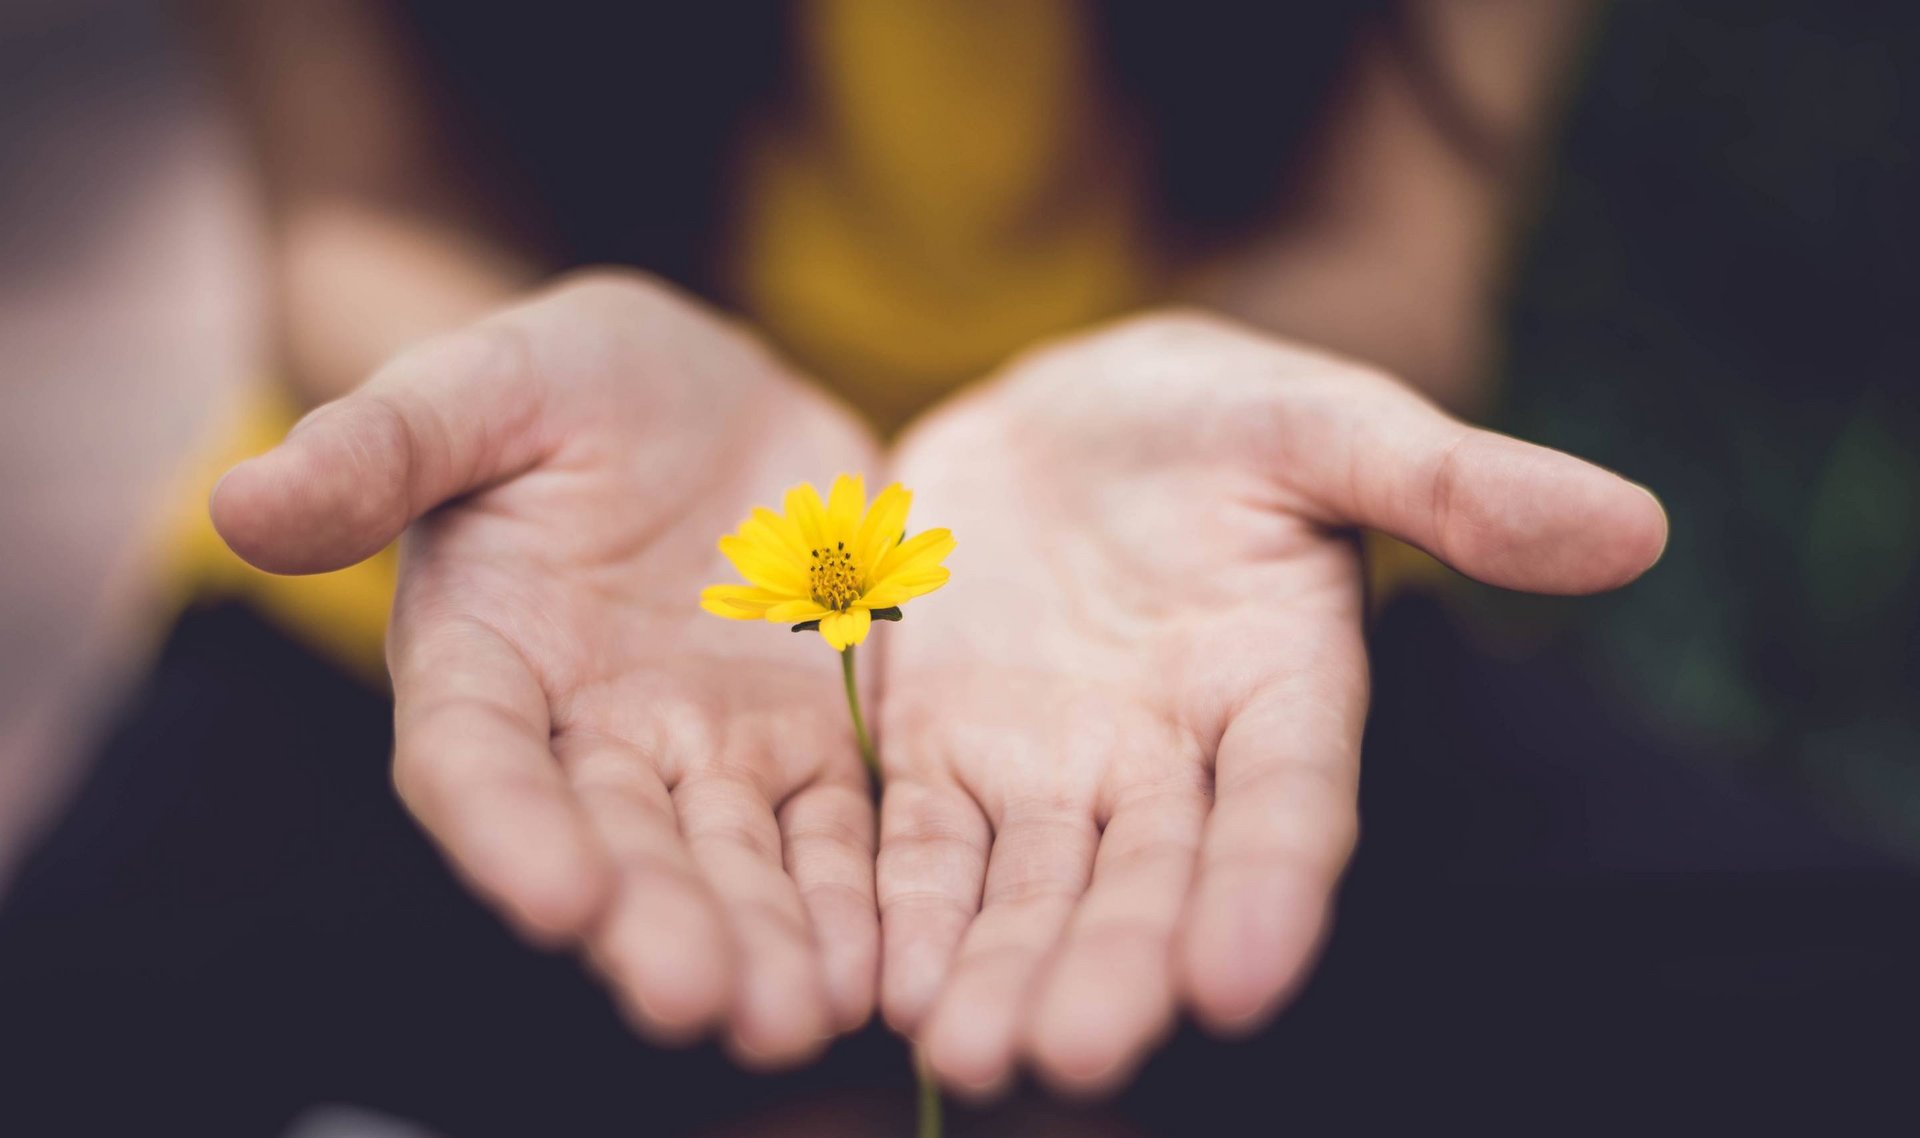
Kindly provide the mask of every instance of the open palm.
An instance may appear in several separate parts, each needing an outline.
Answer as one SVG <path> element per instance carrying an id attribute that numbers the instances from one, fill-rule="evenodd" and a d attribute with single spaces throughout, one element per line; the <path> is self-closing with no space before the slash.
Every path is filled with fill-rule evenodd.
<path id="1" fill-rule="evenodd" d="M 719 1025 L 743 1059 L 794 1062 L 867 1017 L 872 1004 L 877 934 L 872 895 L 872 806 L 838 690 L 835 660 L 816 643 L 712 620 L 696 607 L 700 587 L 725 573 L 712 540 L 794 481 L 872 464 L 872 443 L 851 418 L 790 377 L 745 334 L 639 278 L 601 276 L 574 283 L 397 359 L 358 392 L 309 416 L 276 451 L 237 468 L 215 493 L 214 518 L 235 549 L 260 566 L 289 573 L 336 568 L 372 553 L 418 519 L 408 537 L 387 651 L 396 700 L 395 780 L 409 807 L 468 879 L 532 936 L 582 946 L 643 1031 L 679 1039 Z"/>
<path id="2" fill-rule="evenodd" d="M 1220 1030 L 1257 1026 L 1304 974 L 1323 932 L 1332 893 L 1355 840 L 1358 756 L 1368 694 L 1360 562 L 1349 526 L 1384 528 L 1490 583 L 1549 592 L 1587 592 L 1621 585 L 1654 562 L 1664 541 L 1664 516 L 1648 494 L 1573 458 L 1461 426 L 1385 376 L 1199 317 L 1150 317 L 1039 353 L 917 430 L 900 447 L 895 473 L 916 490 L 918 510 L 959 536 L 950 587 L 887 639 L 880 743 L 887 769 L 878 880 L 884 943 L 882 1006 L 893 1025 L 917 1035 L 940 1077 L 959 1090 L 991 1094 L 1024 1056 L 1062 1088 L 1098 1090 L 1121 1080 L 1186 1004 Z"/>

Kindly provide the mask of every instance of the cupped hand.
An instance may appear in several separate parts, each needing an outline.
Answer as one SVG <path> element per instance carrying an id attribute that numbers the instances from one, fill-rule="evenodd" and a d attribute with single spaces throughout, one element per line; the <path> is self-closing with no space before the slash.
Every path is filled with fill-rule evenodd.
<path id="1" fill-rule="evenodd" d="M 1326 928 L 1331 897 L 1356 838 L 1357 768 L 1368 693 L 1361 568 L 1352 527 L 1383 529 L 1487 583 L 1552 594 L 1616 588 L 1650 567 L 1665 544 L 1665 515 L 1645 490 L 1574 458 L 1459 424 L 1387 376 L 1200 316 L 1152 316 L 1041 351 L 911 433 L 898 452 L 895 474 L 916 490 L 916 510 L 956 533 L 951 584 L 885 639 L 880 747 L 887 770 L 877 874 L 883 936 L 881 1006 L 890 1023 L 918 1038 L 934 1071 L 955 1090 L 992 1094 L 1024 1059 L 1064 1090 L 1102 1091 L 1125 1078 L 1185 1005 L 1216 1030 L 1245 1031 L 1263 1023 L 1302 979 Z"/>
<path id="2" fill-rule="evenodd" d="M 236 467 L 214 491 L 215 524 L 237 552 L 261 568 L 294 574 L 339 568 L 372 554 L 409 528 L 387 650 L 396 708 L 394 779 L 407 805 L 468 881 L 531 937 L 582 947 L 644 1032 L 673 1041 L 720 1027 L 741 1058 L 770 1064 L 799 1061 L 871 1013 L 878 941 L 872 889 L 873 813 L 832 656 L 811 639 L 713 620 L 698 609 L 700 587 L 729 575 L 714 539 L 792 483 L 873 464 L 873 443 L 848 415 L 795 380 L 751 338 L 690 302 L 638 277 L 597 273 L 399 356 L 353 394 L 313 412 L 274 451 Z"/>

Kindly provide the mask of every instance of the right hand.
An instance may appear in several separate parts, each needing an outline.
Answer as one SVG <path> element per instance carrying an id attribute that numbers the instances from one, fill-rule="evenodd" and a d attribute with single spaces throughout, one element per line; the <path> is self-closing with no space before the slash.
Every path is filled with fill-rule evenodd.
<path id="1" fill-rule="evenodd" d="M 1545 593 L 1586 594 L 1626 584 L 1659 558 L 1667 523 L 1653 496 L 1576 458 L 1468 427 L 1373 370 L 1203 315 L 1147 315 L 1027 354 L 987 385 L 929 416 L 900 443 L 893 474 L 914 487 L 916 511 L 956 534 L 952 582 L 886 640 L 879 736 L 887 771 L 878 872 L 884 938 L 883 1014 L 918 1042 L 933 1073 L 961 1094 L 997 1094 L 1022 1062 L 1070 1092 L 1108 1092 L 1123 1083 L 1186 1007 L 1217 1031 L 1243 1033 L 1263 1025 L 1304 979 L 1329 921 L 1336 887 L 1357 835 L 1356 789 L 1368 695 L 1362 567 L 1353 531 L 1363 526 L 1395 534 L 1489 584 Z"/>
<path id="2" fill-rule="evenodd" d="M 681 1040 L 718 1027 L 743 1061 L 796 1063 L 867 1019 L 873 1006 L 878 933 L 873 896 L 873 808 L 838 686 L 837 661 L 812 638 L 710 618 L 697 605 L 701 586 L 733 578 L 714 546 L 755 504 L 776 501 L 786 485 L 874 467 L 876 445 L 850 415 L 792 377 L 752 338 L 661 286 L 624 274 L 593 274 L 398 356 L 355 392 L 308 415 L 275 450 L 235 467 L 213 492 L 213 521 L 234 550 L 257 567 L 286 574 L 334 570 L 370 556 L 410 528 L 387 646 L 396 710 L 394 779 L 406 804 L 464 877 L 525 933 L 546 944 L 582 946 L 636 1024 L 654 1039 Z"/>

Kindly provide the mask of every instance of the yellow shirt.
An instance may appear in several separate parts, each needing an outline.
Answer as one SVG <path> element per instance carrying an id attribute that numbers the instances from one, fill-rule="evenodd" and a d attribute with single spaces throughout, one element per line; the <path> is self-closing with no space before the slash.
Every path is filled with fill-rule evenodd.
<path id="1" fill-rule="evenodd" d="M 1069 0 L 816 0 L 800 27 L 802 98 L 751 129 L 742 143 L 743 192 L 721 255 L 733 289 L 753 318 L 797 363 L 890 432 L 956 386 L 988 373 L 1011 354 L 1041 339 L 1107 318 L 1151 300 L 1160 287 L 1133 151 L 1099 92 L 1084 9 Z M 228 551 L 212 529 L 204 504 L 215 478 L 234 463 L 275 445 L 298 415 L 295 406 L 268 393 L 194 472 L 194 489 L 171 526 L 170 573 L 175 599 L 235 597 L 373 684 L 385 683 L 382 644 L 397 560 L 391 548 L 357 567 L 312 577 L 280 578 L 251 569 Z M 1375 564 L 1397 569 L 1404 552 Z"/>
<path id="2" fill-rule="evenodd" d="M 890 431 L 952 389 L 1038 339 L 1119 313 L 1148 297 L 1150 273 L 1139 189 L 1095 92 L 1092 51 L 1082 8 L 1069 0 L 821 0 L 808 6 L 800 32 L 804 97 L 749 132 L 740 167 L 746 183 L 721 256 L 748 313 L 802 367 Z M 193 487 L 169 525 L 168 576 L 177 603 L 214 597 L 244 599 L 272 621 L 373 683 L 384 683 L 383 638 L 397 561 L 393 549 L 343 571 L 293 579 L 255 571 L 227 550 L 207 519 L 206 498 L 221 471 L 278 443 L 299 413 L 290 401 L 265 391 L 192 473 Z"/>
<path id="3" fill-rule="evenodd" d="M 802 106 L 764 124 L 747 141 L 743 206 L 735 222 L 729 268 L 748 310 L 798 363 L 891 431 L 950 391 L 1038 340 L 1122 312 L 1146 299 L 1153 285 L 1140 179 L 1095 81 L 1094 43 L 1081 6 L 1065 0 L 819 0 L 800 30 Z"/>

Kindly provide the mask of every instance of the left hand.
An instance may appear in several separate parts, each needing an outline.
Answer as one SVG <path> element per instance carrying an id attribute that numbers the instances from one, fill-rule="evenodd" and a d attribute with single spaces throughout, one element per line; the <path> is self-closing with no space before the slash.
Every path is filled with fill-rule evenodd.
<path id="1" fill-rule="evenodd" d="M 871 892 L 873 810 L 830 654 L 774 628 L 727 625 L 700 612 L 700 589 L 725 573 L 713 539 L 789 484 L 875 462 L 873 439 L 848 413 L 799 379 L 739 327 L 637 273 L 589 272 L 393 359 L 355 392 L 314 412 L 275 450 L 239 466 L 217 487 L 211 508 L 222 535 L 252 563 L 277 572 L 314 572 L 353 563 L 408 531 L 387 650 L 395 697 L 394 780 L 404 801 L 467 882 L 532 939 L 582 950 L 639 1030 L 666 1043 L 718 1032 L 742 1061 L 761 1066 L 801 1063 L 870 1016 L 878 937 Z"/>
<path id="2" fill-rule="evenodd" d="M 882 1009 L 894 1027 L 917 1037 L 940 1080 L 962 1093 L 993 1094 L 1023 1057 L 1062 1089 L 1098 1092 L 1126 1078 L 1186 1004 L 1216 1030 L 1247 1031 L 1267 1020 L 1308 969 L 1356 835 L 1357 768 L 1368 693 L 1362 570 L 1351 527 L 1378 527 L 1491 584 L 1548 593 L 1585 593 L 1621 586 L 1651 566 L 1665 543 L 1665 518 L 1653 496 L 1596 466 L 1455 422 L 1393 379 L 1204 317 L 1149 317 L 1039 352 L 914 431 L 900 446 L 895 474 L 916 491 L 915 515 L 953 529 L 952 584 L 884 638 L 880 747 L 887 771 L 877 880 L 882 922 Z"/>

